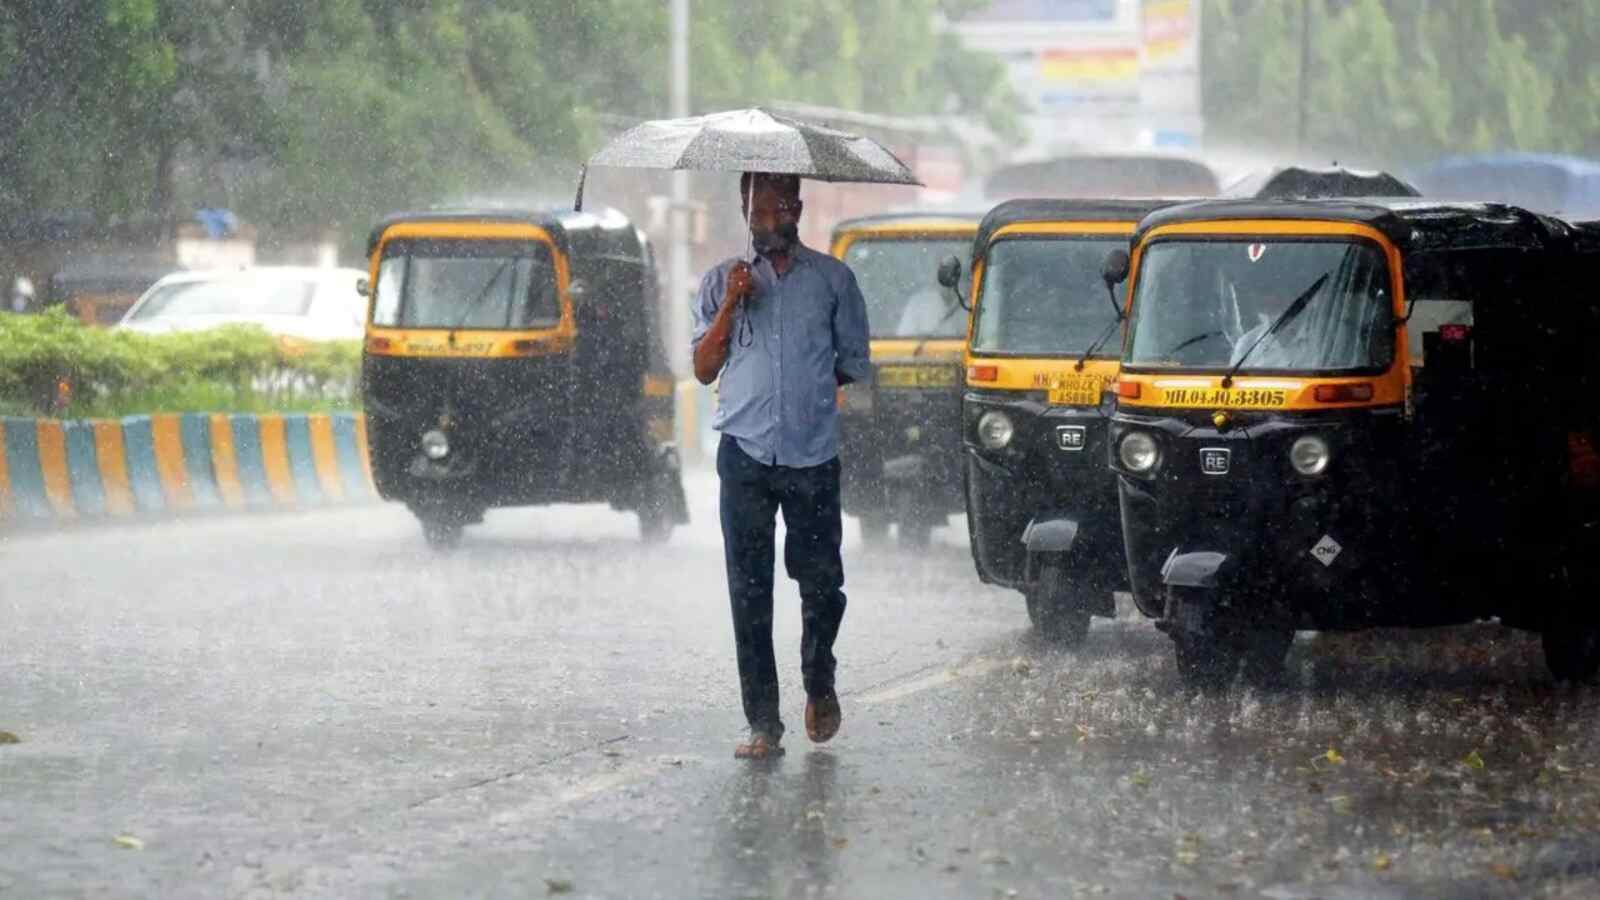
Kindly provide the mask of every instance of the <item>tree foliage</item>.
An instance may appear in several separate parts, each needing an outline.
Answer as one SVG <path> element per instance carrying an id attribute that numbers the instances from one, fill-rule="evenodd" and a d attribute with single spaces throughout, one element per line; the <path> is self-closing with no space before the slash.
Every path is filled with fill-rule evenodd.
<path id="1" fill-rule="evenodd" d="M 358 225 L 384 209 L 512 184 L 535 190 L 544 182 L 569 184 L 578 158 L 599 139 L 604 123 L 666 114 L 670 4 L 656 0 L 11 0 L 0 8 L 0 82 L 9 86 L 0 107 L 0 210 L 82 208 L 106 214 L 226 205 L 259 222 Z M 959 11 L 983 0 L 816 0 L 692 0 L 692 105 L 699 111 L 782 99 L 901 114 L 966 110 L 1005 130 L 1016 122 L 1000 63 L 968 52 L 934 28 L 935 11 Z"/>
<path id="2" fill-rule="evenodd" d="M 1372 162 L 1404 161 L 1442 154 L 1512 149 L 1600 154 L 1600 72 L 1590 62 L 1600 42 L 1600 0 L 1205 0 L 1202 60 L 1208 132 L 1224 138 L 1314 149 Z M 1300 83 L 1303 41 L 1307 45 L 1305 85 Z"/>

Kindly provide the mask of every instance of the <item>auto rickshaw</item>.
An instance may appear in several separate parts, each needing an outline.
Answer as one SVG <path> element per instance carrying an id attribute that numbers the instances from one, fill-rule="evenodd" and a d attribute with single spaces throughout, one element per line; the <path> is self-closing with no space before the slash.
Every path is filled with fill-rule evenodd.
<path id="1" fill-rule="evenodd" d="M 979 215 L 903 213 L 847 220 L 835 227 L 831 243 L 833 255 L 847 263 L 855 274 L 867 305 L 875 377 L 869 382 L 849 385 L 841 390 L 842 510 L 858 519 L 866 542 L 880 542 L 894 523 L 902 546 L 919 547 L 928 544 L 931 531 L 965 506 L 960 488 L 961 364 L 968 315 L 957 294 L 936 281 L 937 265 L 947 256 L 967 257 L 979 224 Z"/>
<path id="2" fill-rule="evenodd" d="M 376 225 L 369 239 L 371 298 L 362 374 L 373 479 L 381 497 L 406 503 L 421 522 L 429 545 L 447 549 L 490 507 L 601 501 L 637 513 L 643 539 L 660 542 L 688 517 L 673 434 L 673 387 L 658 334 L 656 261 L 643 233 L 619 213 L 470 211 L 395 215 Z"/>
<path id="3" fill-rule="evenodd" d="M 995 207 L 982 221 L 973 247 L 971 328 L 966 345 L 962 441 L 965 459 L 963 478 L 971 551 L 981 581 L 1021 590 L 1033 626 L 1043 638 L 1066 645 L 1082 641 L 1093 615 L 1115 615 L 1114 591 L 1123 589 L 1127 576 L 1118 521 L 1115 482 L 1104 467 L 1105 415 L 1103 388 L 1116 376 L 1122 305 L 1101 280 L 1101 264 L 1108 250 L 1126 247 L 1138 220 L 1170 200 L 1014 200 Z M 954 285 L 956 260 L 949 260 L 940 277 Z"/>
<path id="4" fill-rule="evenodd" d="M 1238 672 L 1269 680 L 1279 674 L 1295 631 L 1444 626 L 1489 619 L 1542 633 L 1548 666 L 1559 678 L 1586 679 L 1600 666 L 1600 607 L 1594 603 L 1600 511 L 1600 459 L 1596 459 L 1596 302 L 1574 228 L 1514 207 L 1415 200 L 1235 200 L 1199 202 L 1156 211 L 1138 227 L 1132 257 L 1108 255 L 1108 284 L 1132 273 L 1127 332 L 1109 437 L 1135 603 L 1173 639 L 1180 676 L 1197 686 L 1227 683 Z"/>

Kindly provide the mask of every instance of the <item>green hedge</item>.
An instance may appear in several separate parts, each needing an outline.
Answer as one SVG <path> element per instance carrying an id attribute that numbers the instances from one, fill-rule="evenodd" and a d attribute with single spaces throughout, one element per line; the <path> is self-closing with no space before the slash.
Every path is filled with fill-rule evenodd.
<path id="1" fill-rule="evenodd" d="M 0 411 L 15 414 L 66 416 L 113 416 L 159 412 L 232 412 L 352 409 L 359 405 L 360 342 L 286 342 L 255 326 L 227 326 L 204 332 L 151 335 L 89 327 L 58 309 L 36 315 L 0 315 Z"/>

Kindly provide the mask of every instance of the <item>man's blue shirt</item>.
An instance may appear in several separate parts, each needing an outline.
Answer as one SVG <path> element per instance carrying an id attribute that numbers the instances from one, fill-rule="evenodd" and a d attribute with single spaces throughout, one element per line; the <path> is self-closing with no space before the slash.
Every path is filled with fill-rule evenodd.
<path id="1" fill-rule="evenodd" d="M 840 381 L 864 381 L 871 376 L 866 305 L 853 274 L 844 262 L 797 244 L 788 270 L 781 278 L 765 257 L 746 258 L 754 273 L 755 291 L 736 313 L 727 361 L 720 376 L 718 409 L 712 426 L 737 439 L 742 450 L 763 464 L 805 468 L 826 463 L 839 454 L 837 388 Z M 705 336 L 724 298 L 728 273 L 740 259 L 721 262 L 704 276 L 693 310 L 692 348 Z"/>

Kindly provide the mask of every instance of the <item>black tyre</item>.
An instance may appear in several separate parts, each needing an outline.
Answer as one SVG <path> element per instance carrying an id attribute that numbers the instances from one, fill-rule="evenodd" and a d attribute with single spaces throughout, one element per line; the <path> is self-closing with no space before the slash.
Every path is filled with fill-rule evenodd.
<path id="1" fill-rule="evenodd" d="M 886 542 L 891 522 L 888 516 L 881 513 L 874 512 L 859 516 L 858 519 L 863 543 L 869 547 L 880 547 Z"/>
<path id="2" fill-rule="evenodd" d="M 923 549 L 929 546 L 931 538 L 932 525 L 920 522 L 901 522 L 898 526 L 898 539 L 901 546 L 908 549 Z"/>
<path id="3" fill-rule="evenodd" d="M 1579 683 L 1592 682 L 1600 668 L 1600 624 L 1592 622 L 1569 622 L 1547 625 L 1541 635 L 1547 666 L 1557 680 Z"/>
<path id="4" fill-rule="evenodd" d="M 1039 579 L 1024 591 L 1029 617 L 1036 633 L 1040 638 L 1055 646 L 1072 647 L 1082 643 L 1089 629 L 1091 616 L 1078 588 L 1069 583 L 1064 562 L 1053 559 L 1045 562 L 1041 567 Z"/>
<path id="5" fill-rule="evenodd" d="M 1282 684 L 1285 676 L 1284 662 L 1294 640 L 1294 630 L 1287 628 L 1252 629 L 1241 632 L 1237 640 L 1244 676 L 1251 684 L 1261 687 L 1270 687 Z"/>
<path id="6" fill-rule="evenodd" d="M 641 541 L 646 544 L 663 544 L 669 539 L 674 528 L 673 522 L 664 509 L 654 504 L 652 504 L 638 511 L 639 528 Z"/>
<path id="7" fill-rule="evenodd" d="M 669 539 L 677 521 L 674 515 L 675 493 L 679 488 L 675 473 L 663 471 L 650 476 L 644 487 L 644 496 L 636 513 L 638 517 L 640 538 L 644 544 L 663 544 Z"/>
<path id="8" fill-rule="evenodd" d="M 421 519 L 424 538 L 429 547 L 436 551 L 450 551 L 459 546 L 464 530 L 464 523 L 458 518 L 447 516 L 431 516 Z"/>

